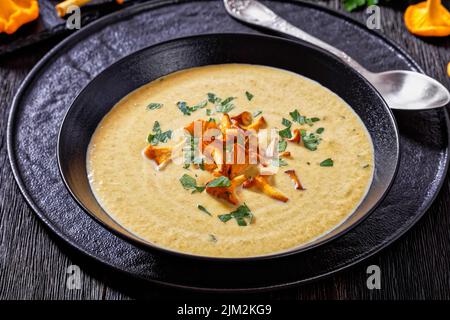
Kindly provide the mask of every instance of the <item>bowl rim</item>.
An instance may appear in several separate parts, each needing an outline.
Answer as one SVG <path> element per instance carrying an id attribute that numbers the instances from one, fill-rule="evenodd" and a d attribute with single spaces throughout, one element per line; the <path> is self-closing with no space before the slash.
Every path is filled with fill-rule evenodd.
<path id="1" fill-rule="evenodd" d="M 258 34 L 246 32 L 225 32 L 223 33 L 206 33 L 174 38 L 147 46 L 124 56 L 103 69 L 83 86 L 73 99 L 65 113 L 58 132 L 56 148 L 56 155 L 59 173 L 65 187 L 70 195 L 81 209 L 108 231 L 129 243 L 145 250 L 155 250 L 159 253 L 167 254 L 172 256 L 202 261 L 231 262 L 245 262 L 276 259 L 286 257 L 319 247 L 336 239 L 344 235 L 364 221 L 379 205 L 387 195 L 390 190 L 397 175 L 400 161 L 400 143 L 398 127 L 396 120 L 391 110 L 382 96 L 371 83 L 358 72 L 350 66 L 346 64 L 333 54 L 319 47 L 299 39 L 294 39 L 264 34 Z M 66 178 L 62 168 L 61 145 L 60 146 L 62 132 L 71 111 L 77 104 L 77 102 L 83 94 L 103 73 L 130 58 L 143 52 L 162 46 L 186 40 L 192 40 L 206 38 L 210 37 L 214 38 L 221 37 L 237 37 L 235 36 L 265 39 L 275 41 L 280 41 L 306 47 L 313 50 L 319 51 L 327 57 L 327 59 L 333 60 L 345 68 L 349 70 L 362 80 L 364 84 L 372 90 L 381 101 L 384 111 L 386 111 L 393 126 L 395 143 L 395 154 L 396 160 L 393 172 L 389 182 L 379 199 L 371 206 L 363 216 L 350 225 L 334 235 L 320 241 L 321 237 L 338 227 L 350 218 L 354 212 L 348 215 L 345 219 L 328 231 L 311 241 L 320 240 L 316 243 L 312 242 L 285 250 L 262 255 L 249 256 L 243 257 L 222 257 L 208 256 L 178 251 L 165 247 L 156 245 L 144 239 L 121 224 L 104 209 L 98 201 L 89 185 L 90 191 L 101 208 L 114 222 L 131 233 L 135 235 L 136 239 L 113 228 L 99 218 L 88 208 L 83 203 L 72 190 L 69 183 Z M 368 194 L 367 192 L 358 205 L 359 206 Z"/>

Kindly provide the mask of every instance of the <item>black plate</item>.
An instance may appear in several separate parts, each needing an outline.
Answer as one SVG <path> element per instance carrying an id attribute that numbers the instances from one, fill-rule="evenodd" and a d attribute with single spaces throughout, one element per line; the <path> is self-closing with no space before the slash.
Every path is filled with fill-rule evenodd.
<path id="1" fill-rule="evenodd" d="M 133 246 L 110 233 L 82 211 L 68 193 L 59 175 L 55 151 L 58 131 L 65 113 L 81 89 L 101 71 L 120 58 L 139 49 L 171 38 L 209 32 L 257 32 L 231 19 L 226 13 L 220 1 L 162 1 L 149 3 L 114 14 L 96 22 L 70 37 L 47 55 L 28 76 L 14 100 L 8 128 L 8 149 L 12 167 L 19 186 L 27 201 L 40 218 L 57 234 L 68 243 L 87 255 L 115 269 L 141 279 L 186 288 L 210 290 L 249 290 L 277 288 L 313 280 L 336 272 L 368 257 L 391 243 L 410 228 L 425 212 L 436 196 L 444 180 L 448 159 L 448 119 L 445 109 L 422 112 L 394 112 L 400 132 L 400 163 L 398 172 L 390 192 L 377 209 L 361 224 L 335 241 L 304 253 L 272 261 L 260 261 L 254 264 L 243 263 L 232 270 L 211 263 L 186 262 L 182 259 L 151 254 Z M 358 23 L 332 11 L 309 4 L 288 2 L 264 2 L 294 24 L 347 52 L 370 69 L 377 71 L 392 69 L 420 70 L 416 63 L 392 43 Z M 225 279 L 220 276 L 230 272 L 235 276 Z"/>
<path id="2" fill-rule="evenodd" d="M 340 225 L 320 238 L 302 246 L 281 252 L 258 256 L 242 258 L 213 258 L 217 260 L 237 261 L 278 257 L 296 253 L 318 246 L 343 234 L 362 221 L 376 207 L 388 190 L 396 173 L 399 157 L 399 145 L 395 121 L 389 108 L 373 87 L 355 71 L 330 54 L 307 44 L 274 37 L 235 33 L 233 34 L 217 34 L 194 36 L 173 40 L 152 46 L 125 57 L 105 70 L 88 84 L 77 97 L 65 116 L 60 132 L 58 144 L 58 160 L 63 179 L 72 195 L 89 214 L 111 231 L 135 244 L 151 249 L 158 249 L 171 253 L 177 252 L 152 244 L 124 228 L 105 212 L 96 199 L 89 185 L 86 160 L 88 147 L 91 137 L 101 120 L 111 108 L 125 96 L 145 84 L 174 72 L 189 68 L 216 64 L 237 63 L 269 66 L 286 70 L 305 76 L 323 85 L 345 100 L 361 118 L 371 136 L 374 148 L 374 177 L 367 194 L 355 212 Z M 186 257 L 201 257 L 197 255 L 182 254 Z"/>

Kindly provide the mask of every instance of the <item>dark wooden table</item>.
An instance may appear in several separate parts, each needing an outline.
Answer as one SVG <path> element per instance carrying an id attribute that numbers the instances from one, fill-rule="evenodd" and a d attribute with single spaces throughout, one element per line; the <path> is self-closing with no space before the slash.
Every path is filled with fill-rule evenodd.
<path id="1" fill-rule="evenodd" d="M 6 144 L 6 124 L 12 98 L 27 73 L 48 50 L 58 42 L 56 38 L 5 57 L 0 57 L 0 299 L 119 299 L 142 298 L 218 298 L 216 294 L 197 294 L 145 284 L 138 281 L 126 278 L 76 253 L 50 232 L 45 227 L 28 207 L 16 186 L 8 160 Z M 437 199 L 423 218 L 406 235 L 374 257 L 349 269 L 326 279 L 298 287 L 281 291 L 239 296 L 245 298 L 303 299 L 450 299 L 450 186 L 448 177 Z M 419 39 L 409 34 L 404 28 L 401 8 L 382 7 L 381 12 L 382 33 L 395 41 L 415 58 L 428 74 L 450 87 L 450 81 L 446 74 L 446 65 L 450 60 L 450 38 L 427 40 Z M 366 285 L 368 265 L 378 265 L 381 270 L 381 290 L 369 290 Z M 73 264 L 81 268 L 81 290 L 67 290 L 67 267 Z M 338 0 L 318 1 L 333 8 L 341 9 Z M 364 22 L 366 18 L 364 11 L 350 14 Z"/>

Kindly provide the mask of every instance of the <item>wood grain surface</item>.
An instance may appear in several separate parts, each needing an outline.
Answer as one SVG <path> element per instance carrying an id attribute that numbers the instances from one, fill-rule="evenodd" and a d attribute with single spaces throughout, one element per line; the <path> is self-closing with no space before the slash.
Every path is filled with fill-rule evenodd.
<path id="1" fill-rule="evenodd" d="M 0 299 L 132 299 L 136 298 L 183 299 L 203 298 L 208 299 L 225 298 L 215 294 L 194 293 L 145 284 L 137 280 L 126 278 L 79 254 L 62 242 L 45 227 L 28 207 L 15 183 L 8 159 L 6 144 L 6 125 L 12 99 L 20 84 L 28 72 L 48 50 L 61 39 L 54 39 L 0 58 Z M 448 176 L 439 196 L 423 218 L 405 235 L 392 245 L 370 259 L 326 279 L 298 287 L 265 293 L 238 295 L 243 298 L 300 299 L 308 300 L 315 299 L 450 299 L 450 186 Z M 450 79 L 446 74 L 446 66 L 450 59 L 450 37 L 432 40 L 419 39 L 406 32 L 403 24 L 401 7 L 382 7 L 381 12 L 382 33 L 399 44 L 423 67 L 426 73 L 434 77 L 450 88 Z M 368 265 L 378 265 L 381 270 L 381 290 L 369 290 L 366 285 Z M 69 290 L 66 285 L 68 275 L 66 271 L 69 265 L 78 265 L 81 269 L 81 289 Z M 342 11 L 338 0 L 316 2 Z M 363 10 L 350 15 L 364 22 L 367 16 Z"/>

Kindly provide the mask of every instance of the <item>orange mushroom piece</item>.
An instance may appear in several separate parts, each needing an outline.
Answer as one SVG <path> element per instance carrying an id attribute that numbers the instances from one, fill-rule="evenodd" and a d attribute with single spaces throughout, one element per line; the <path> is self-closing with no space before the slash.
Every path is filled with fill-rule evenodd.
<path id="1" fill-rule="evenodd" d="M 296 143 L 300 143 L 301 139 L 301 134 L 299 129 L 295 129 L 293 131 L 294 133 L 293 137 L 289 139 L 287 139 L 288 141 Z"/>
<path id="2" fill-rule="evenodd" d="M 241 126 L 248 126 L 252 123 L 253 119 L 253 117 L 251 113 L 247 111 L 245 111 L 236 116 L 230 118 L 233 120 Z"/>
<path id="3" fill-rule="evenodd" d="M 221 121 L 220 128 L 225 138 L 226 132 L 226 131 L 232 127 L 232 123 L 230 118 L 228 114 L 225 113 L 222 118 Z"/>
<path id="4" fill-rule="evenodd" d="M 287 151 L 283 151 L 285 152 L 281 152 L 279 155 L 279 157 L 285 157 L 283 158 L 290 157 L 291 157 L 291 152 Z"/>
<path id="5" fill-rule="evenodd" d="M 267 180 L 267 176 L 265 176 L 259 175 L 245 182 L 244 183 L 243 187 L 245 188 L 256 187 L 264 193 L 271 197 L 275 199 L 283 202 L 287 202 L 289 200 L 285 195 L 275 188 L 269 184 Z"/>
<path id="6" fill-rule="evenodd" d="M 250 163 L 249 150 L 243 146 L 235 142 L 234 147 L 234 160 L 232 165 L 230 165 L 230 168 L 228 173 L 230 178 L 233 178 L 240 175 L 245 172 L 250 165 Z"/>
<path id="7" fill-rule="evenodd" d="M 450 13 L 442 4 L 441 0 L 426 0 L 428 1 L 421 2 L 417 4 L 411 5 L 406 9 L 404 16 L 405 25 L 410 32 L 416 35 L 423 36 L 430 36 L 441 37 L 450 35 Z"/>
<path id="8" fill-rule="evenodd" d="M 247 130 L 253 130 L 257 132 L 261 129 L 265 127 L 267 123 L 266 122 L 263 116 L 261 116 L 258 120 L 252 123 L 246 127 L 244 128 Z"/>
<path id="9" fill-rule="evenodd" d="M 150 144 L 147 147 L 144 151 L 145 156 L 149 159 L 154 161 L 157 165 L 158 166 L 158 170 L 160 169 L 167 163 L 171 160 L 172 152 L 172 148 L 170 147 L 160 147 L 154 146 Z"/>
<path id="10" fill-rule="evenodd" d="M 217 124 L 213 121 L 196 120 L 196 121 L 191 122 L 189 125 L 184 128 L 187 132 L 188 131 L 191 136 L 194 136 L 195 132 L 195 127 L 198 126 L 202 129 L 201 130 L 200 134 L 203 136 L 208 130 L 213 129 L 218 129 L 218 128 Z"/>
<path id="11" fill-rule="evenodd" d="M 0 33 L 12 34 L 16 32 L 21 26 L 34 20 L 38 18 L 39 14 L 39 6 L 37 0 L 0 0 Z"/>
<path id="12" fill-rule="evenodd" d="M 206 192 L 211 195 L 221 199 L 223 199 L 229 202 L 234 205 L 235 205 L 239 204 L 239 200 L 236 194 L 236 188 L 243 184 L 247 179 L 248 178 L 244 176 L 246 175 L 241 175 L 234 178 L 230 181 L 231 183 L 229 187 L 209 187 L 207 183 L 206 188 Z"/>
<path id="13" fill-rule="evenodd" d="M 296 174 L 295 170 L 291 169 L 290 170 L 286 170 L 285 173 L 292 179 L 294 183 L 295 189 L 300 190 L 305 190 L 300 181 L 297 175 Z"/>

